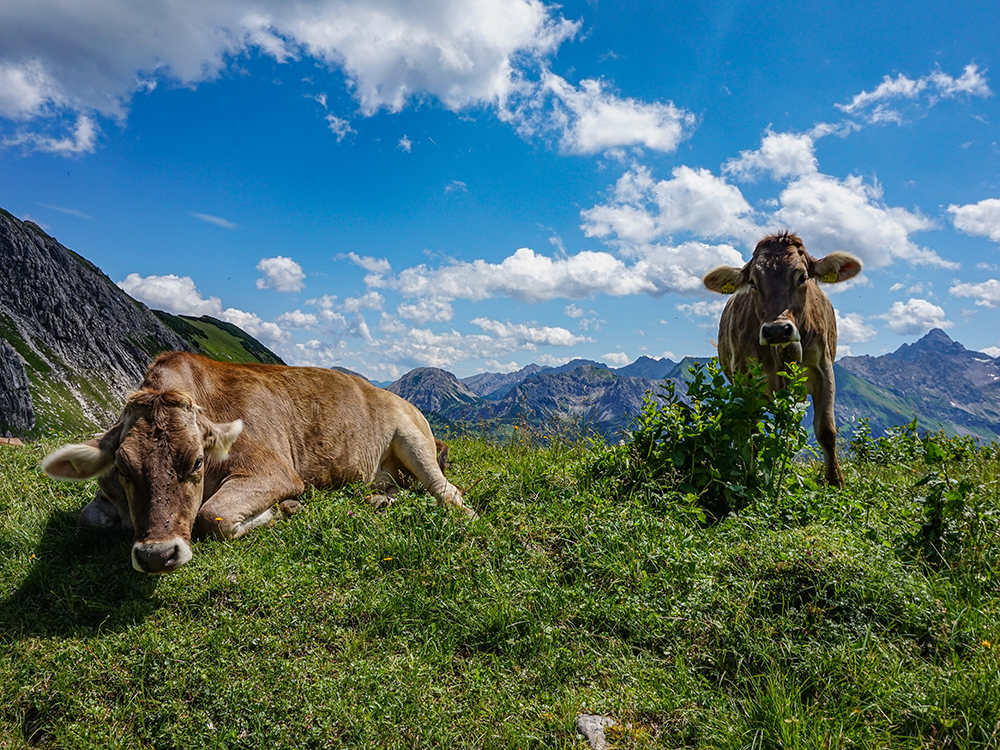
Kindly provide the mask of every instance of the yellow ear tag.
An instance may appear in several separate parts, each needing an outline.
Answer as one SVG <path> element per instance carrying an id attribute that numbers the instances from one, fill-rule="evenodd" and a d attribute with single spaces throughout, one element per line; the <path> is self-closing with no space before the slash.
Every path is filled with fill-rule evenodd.
<path id="1" fill-rule="evenodd" d="M 827 283 L 835 283 L 838 279 L 838 272 L 829 272 L 822 277 L 822 280 Z"/>
<path id="2" fill-rule="evenodd" d="M 735 291 L 735 286 L 731 283 L 727 283 L 722 286 L 720 291 L 724 294 L 733 294 Z"/>

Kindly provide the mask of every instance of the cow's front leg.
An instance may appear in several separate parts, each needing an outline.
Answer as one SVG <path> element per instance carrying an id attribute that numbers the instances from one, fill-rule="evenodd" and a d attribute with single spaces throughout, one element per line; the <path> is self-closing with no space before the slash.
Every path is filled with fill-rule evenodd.
<path id="1" fill-rule="evenodd" d="M 834 411 L 835 383 L 832 366 L 816 368 L 808 374 L 808 389 L 812 398 L 814 410 L 814 433 L 824 455 L 825 480 L 828 485 L 840 488 L 844 487 L 844 477 L 840 467 L 836 448 L 837 434 Z"/>
<path id="2" fill-rule="evenodd" d="M 196 535 L 225 539 L 233 539 L 244 535 L 255 528 L 296 512 L 302 506 L 294 499 L 305 491 L 305 484 L 295 475 L 255 475 L 246 477 L 230 476 L 224 481 L 218 490 L 199 510 L 194 529 Z"/>
<path id="3" fill-rule="evenodd" d="M 125 525 L 118 509 L 106 496 L 99 491 L 94 498 L 81 512 L 77 521 L 80 527 L 97 528 L 111 528 Z"/>

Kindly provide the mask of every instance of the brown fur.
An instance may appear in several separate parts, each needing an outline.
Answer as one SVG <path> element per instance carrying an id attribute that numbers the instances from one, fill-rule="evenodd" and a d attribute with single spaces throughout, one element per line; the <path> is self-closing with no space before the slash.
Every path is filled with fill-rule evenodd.
<path id="1" fill-rule="evenodd" d="M 724 266 L 712 270 L 704 277 L 705 286 L 714 291 L 732 294 L 724 309 L 720 322 L 718 346 L 719 360 L 727 375 L 747 371 L 751 360 L 760 361 L 766 380 L 769 395 L 784 385 L 778 374 L 791 360 L 805 367 L 808 391 L 813 401 L 815 434 L 824 454 L 826 482 L 835 486 L 843 486 L 843 478 L 836 452 L 836 429 L 834 419 L 835 384 L 833 370 L 837 346 L 837 333 L 834 307 L 817 282 L 836 283 L 851 278 L 861 270 L 860 260 L 845 253 L 832 253 L 819 261 L 811 256 L 798 236 L 787 231 L 763 238 L 757 245 L 752 258 L 742 269 Z"/>
<path id="2" fill-rule="evenodd" d="M 390 493 L 416 478 L 444 504 L 465 509 L 460 492 L 443 477 L 448 447 L 435 439 L 425 418 L 412 404 L 357 377 L 329 369 L 223 363 L 197 355 L 175 352 L 159 356 L 150 366 L 139 389 L 129 397 L 122 419 L 103 436 L 84 445 L 66 446 L 47 457 L 42 468 L 59 479 L 82 479 L 101 473 L 98 495 L 81 516 L 81 522 L 107 526 L 116 519 L 133 526 L 139 552 L 177 539 L 186 544 L 193 533 L 232 539 L 296 506 L 282 502 L 300 495 L 307 486 L 336 487 L 353 481 L 370 482 L 377 491 Z M 162 567 L 170 571 L 184 562 L 134 560 L 138 569 Z"/>

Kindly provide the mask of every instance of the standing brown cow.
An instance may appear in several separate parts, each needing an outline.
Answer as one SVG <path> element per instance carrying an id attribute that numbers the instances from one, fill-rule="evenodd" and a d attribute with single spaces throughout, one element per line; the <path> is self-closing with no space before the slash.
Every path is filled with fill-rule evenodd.
<path id="1" fill-rule="evenodd" d="M 191 558 L 191 533 L 232 539 L 297 509 L 295 498 L 308 487 L 340 486 L 351 481 L 371 482 L 377 491 L 389 494 L 416 477 L 442 504 L 476 515 L 463 504 L 461 492 L 442 475 L 448 447 L 436 442 L 425 417 L 411 403 L 356 376 L 319 368 L 221 363 L 199 355 L 175 352 L 159 356 L 150 366 L 139 389 L 128 398 L 122 418 L 100 438 L 60 448 L 42 460 L 42 469 L 53 478 L 76 481 L 99 477 L 97 497 L 81 512 L 79 523 L 85 526 L 123 525 L 134 529 L 133 566 L 141 572 L 163 573 L 175 570 Z"/>
<path id="2" fill-rule="evenodd" d="M 720 363 L 731 380 L 733 372 L 747 372 L 750 360 L 758 360 L 767 378 L 767 393 L 772 394 L 785 384 L 778 374 L 788 362 L 797 362 L 805 368 L 808 392 L 812 397 L 814 412 L 814 432 L 824 454 L 826 483 L 842 488 L 844 481 L 836 453 L 836 428 L 834 418 L 835 383 L 833 369 L 837 345 L 836 319 L 833 306 L 817 282 L 838 283 L 853 277 L 862 269 L 861 261 L 848 253 L 834 252 L 821 259 L 812 258 L 797 235 L 785 232 L 766 237 L 757 244 L 752 258 L 742 269 L 722 265 L 705 274 L 704 283 L 709 290 L 733 295 L 725 306 L 720 321 L 718 351 Z"/>

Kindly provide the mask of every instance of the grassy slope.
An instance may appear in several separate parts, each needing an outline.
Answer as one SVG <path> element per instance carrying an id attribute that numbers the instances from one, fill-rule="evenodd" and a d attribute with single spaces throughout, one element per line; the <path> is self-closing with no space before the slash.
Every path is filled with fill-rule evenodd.
<path id="1" fill-rule="evenodd" d="M 703 529 L 683 506 L 656 498 L 622 501 L 615 487 L 588 484 L 579 470 L 594 456 L 586 448 L 455 439 L 452 474 L 482 518 L 470 523 L 453 518 L 424 493 L 406 493 L 386 512 L 374 512 L 363 501 L 363 488 L 307 493 L 302 514 L 234 542 L 197 542 L 193 561 L 170 577 L 143 577 L 128 566 L 129 538 L 76 531 L 75 514 L 92 495 L 92 486 L 48 482 L 35 468 L 47 445 L 0 452 L 0 746 L 97 748 L 586 747 L 573 728 L 577 712 L 611 713 L 628 726 L 610 734 L 614 747 L 940 747 L 996 747 L 1000 705 L 1000 576 L 996 493 L 1000 462 L 984 457 L 952 469 L 975 481 L 951 566 L 931 566 L 905 553 L 904 537 L 921 523 L 912 466 L 846 466 L 848 491 L 816 491 Z M 814 478 L 818 467 L 804 464 L 798 470 Z"/>
<path id="2" fill-rule="evenodd" d="M 162 311 L 152 311 L 160 320 L 202 353 L 217 360 L 244 363 L 284 364 L 280 358 L 236 326 L 209 316 L 197 318 L 186 316 L 175 316 Z"/>

